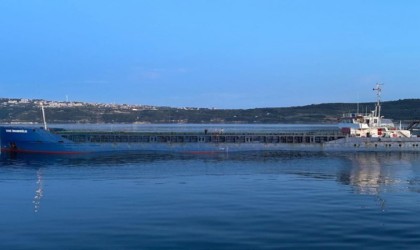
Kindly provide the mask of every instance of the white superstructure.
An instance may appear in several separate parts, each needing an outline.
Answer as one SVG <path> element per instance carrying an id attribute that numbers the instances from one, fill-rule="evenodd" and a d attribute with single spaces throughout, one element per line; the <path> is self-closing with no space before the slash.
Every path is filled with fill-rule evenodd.
<path id="1" fill-rule="evenodd" d="M 404 130 L 400 128 L 396 128 L 393 122 L 389 119 L 384 119 L 381 115 L 381 98 L 382 84 L 377 84 L 374 89 L 377 93 L 377 102 L 375 105 L 375 109 L 368 114 L 354 113 L 349 114 L 345 114 L 340 120 L 339 126 L 342 132 L 352 137 L 356 137 L 395 138 L 407 138 L 411 137 L 411 132 L 408 130 Z"/>

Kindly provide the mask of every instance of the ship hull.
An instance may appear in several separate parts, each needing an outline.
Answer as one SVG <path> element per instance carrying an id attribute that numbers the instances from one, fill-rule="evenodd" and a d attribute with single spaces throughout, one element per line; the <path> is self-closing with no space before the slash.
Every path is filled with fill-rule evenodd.
<path id="1" fill-rule="evenodd" d="M 106 152 L 167 152 L 201 154 L 228 153 L 254 151 L 282 151 L 345 152 L 420 152 L 420 138 L 416 137 L 410 138 L 369 138 L 349 137 L 333 135 L 314 136 L 293 134 L 289 136 L 281 135 L 263 135 L 243 134 L 234 136 L 230 135 L 230 142 L 227 135 L 192 134 L 179 136 L 171 134 L 166 136 L 159 134 L 155 135 L 133 134 L 128 135 L 112 133 L 100 136 L 96 133 L 62 134 L 52 132 L 39 128 L 9 127 L 0 127 L 1 152 L 48 154 L 84 154 Z M 81 137 L 90 139 L 88 140 L 74 140 Z M 95 138 L 102 138 L 102 140 L 95 142 Z M 203 138 L 194 142 L 194 138 Z M 129 141 L 136 137 L 136 141 Z M 139 141 L 141 137 L 146 141 Z"/>

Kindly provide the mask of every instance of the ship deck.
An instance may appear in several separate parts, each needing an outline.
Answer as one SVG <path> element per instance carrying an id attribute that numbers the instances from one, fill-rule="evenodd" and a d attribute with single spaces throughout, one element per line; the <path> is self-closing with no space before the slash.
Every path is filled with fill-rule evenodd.
<path id="1" fill-rule="evenodd" d="M 300 131 L 294 132 L 289 131 L 272 133 L 262 132 L 243 133 L 239 132 L 230 133 L 216 132 L 204 132 L 200 133 L 194 132 L 115 132 L 97 131 L 93 132 L 89 131 L 68 131 L 64 130 L 53 132 L 71 141 L 78 143 L 322 143 L 339 139 L 346 136 L 339 131 L 312 131 L 304 132 Z"/>

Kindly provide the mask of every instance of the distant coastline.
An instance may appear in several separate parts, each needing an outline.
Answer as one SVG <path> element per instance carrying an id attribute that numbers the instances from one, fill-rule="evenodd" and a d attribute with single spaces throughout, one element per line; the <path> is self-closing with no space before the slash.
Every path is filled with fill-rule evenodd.
<path id="1" fill-rule="evenodd" d="M 164 107 L 145 105 L 103 104 L 80 102 L 63 102 L 34 99 L 0 98 L 0 123 L 25 124 L 31 124 L 42 123 L 41 116 L 40 103 L 42 102 L 45 107 L 48 123 L 129 123 L 144 124 L 167 123 L 216 124 L 291 124 L 329 124 L 336 123 L 338 118 L 344 113 L 356 112 L 357 105 L 353 103 L 330 103 L 291 107 L 256 108 L 252 109 L 216 109 L 188 107 L 184 108 Z M 406 99 L 394 101 L 383 102 L 384 116 L 399 121 L 406 122 L 420 119 L 420 99 Z M 371 110 L 375 103 L 359 103 L 360 110 Z"/>

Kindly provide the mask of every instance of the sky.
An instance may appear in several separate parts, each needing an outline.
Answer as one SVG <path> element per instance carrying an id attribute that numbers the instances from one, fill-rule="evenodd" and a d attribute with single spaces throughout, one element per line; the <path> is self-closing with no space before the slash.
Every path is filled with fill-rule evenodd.
<path id="1" fill-rule="evenodd" d="M 375 101 L 376 96 L 372 89 L 376 83 L 383 83 L 383 100 L 394 100 L 420 97 L 420 1 L 370 0 L 126 0 L 0 0 L 0 97 L 17 98 L 31 98 L 61 101 L 77 101 L 183 107 L 234 108 L 283 107 L 335 102 L 355 102 Z"/>

